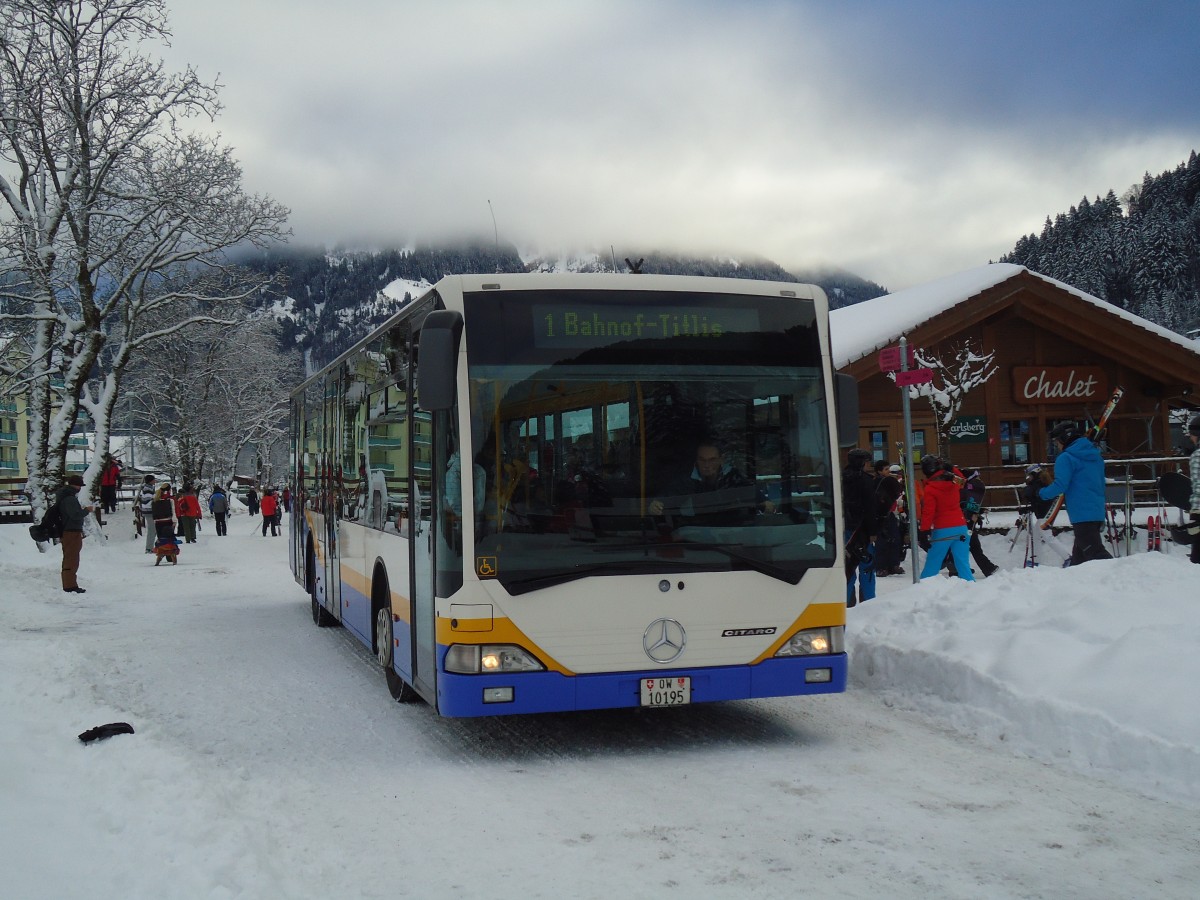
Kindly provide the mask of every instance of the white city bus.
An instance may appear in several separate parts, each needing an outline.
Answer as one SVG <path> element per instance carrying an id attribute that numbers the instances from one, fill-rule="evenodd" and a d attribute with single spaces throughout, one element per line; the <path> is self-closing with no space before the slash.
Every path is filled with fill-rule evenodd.
<path id="1" fill-rule="evenodd" d="M 747 280 L 643 275 L 449 275 L 296 390 L 293 399 L 292 567 L 298 582 L 308 590 L 317 625 L 341 624 L 374 651 L 395 699 L 422 698 L 444 716 L 472 716 L 690 703 L 844 691 L 845 555 L 840 531 L 836 419 L 824 293 L 815 286 Z M 856 399 L 846 390 L 842 434 L 856 434 Z"/>

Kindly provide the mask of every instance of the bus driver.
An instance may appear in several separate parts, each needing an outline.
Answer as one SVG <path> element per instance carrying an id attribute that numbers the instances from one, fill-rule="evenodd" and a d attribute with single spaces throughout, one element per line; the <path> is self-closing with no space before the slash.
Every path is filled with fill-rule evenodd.
<path id="1" fill-rule="evenodd" d="M 689 495 L 693 496 L 741 488 L 754 488 L 753 482 L 726 462 L 724 453 L 716 441 L 705 439 L 698 444 L 695 456 L 695 464 L 686 486 L 675 493 L 684 495 L 678 506 L 678 511 L 683 517 L 699 515 L 698 503 L 694 503 Z M 775 513 L 775 504 L 760 491 L 755 490 L 753 512 Z M 662 499 L 656 498 L 649 503 L 648 510 L 651 515 L 660 516 L 667 512 L 668 506 Z M 727 519 L 738 511 L 734 508 L 727 508 L 721 511 L 722 517 Z"/>

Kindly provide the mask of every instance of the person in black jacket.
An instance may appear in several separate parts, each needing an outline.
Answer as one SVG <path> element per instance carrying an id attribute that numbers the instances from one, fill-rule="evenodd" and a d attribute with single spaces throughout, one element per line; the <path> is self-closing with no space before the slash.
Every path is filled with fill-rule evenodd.
<path id="1" fill-rule="evenodd" d="M 1027 541 L 1036 542 L 1029 545 L 1026 551 L 1026 566 L 1037 565 L 1037 547 L 1050 547 L 1062 561 L 1062 568 L 1071 565 L 1071 549 L 1065 546 L 1052 530 L 1040 528 L 1040 520 L 1044 519 L 1053 505 L 1053 501 L 1040 499 L 1039 490 L 1052 481 L 1048 465 L 1036 463 L 1027 466 L 1025 486 L 1020 495 L 1025 505 L 1019 508 L 1019 518 L 1007 536 L 1011 547 L 1015 545 L 1022 528 L 1028 529 Z"/>
<path id="2" fill-rule="evenodd" d="M 875 571 L 877 577 L 906 574 L 902 566 L 904 551 L 899 519 L 896 510 L 897 502 L 904 492 L 902 469 L 898 464 L 885 469 L 882 476 L 876 475 L 875 499 L 877 522 L 877 530 Z"/>
<path id="3" fill-rule="evenodd" d="M 878 518 L 876 514 L 875 479 L 871 472 L 871 454 L 864 449 L 856 448 L 849 452 L 847 464 L 842 474 L 842 503 L 844 518 L 845 561 L 847 585 L 846 604 L 852 608 L 857 602 L 873 599 L 876 593 L 875 548 Z M 856 579 L 859 593 L 856 598 Z"/>
<path id="4" fill-rule="evenodd" d="M 985 511 L 984 504 L 986 487 L 977 468 L 960 470 L 965 482 L 960 486 L 960 503 L 970 534 L 969 548 L 971 557 L 980 568 L 985 577 L 990 577 L 1000 568 L 987 557 L 982 548 L 979 531 L 983 524 Z"/>
<path id="5" fill-rule="evenodd" d="M 86 593 L 85 589 L 78 585 L 77 576 L 83 539 L 83 524 L 86 516 L 94 510 L 94 506 L 82 507 L 77 497 L 84 484 L 82 476 L 76 474 L 68 477 L 66 483 L 60 490 L 55 501 L 62 520 L 62 534 L 60 538 L 63 554 L 61 573 L 62 588 L 64 592 L 75 593 Z"/>

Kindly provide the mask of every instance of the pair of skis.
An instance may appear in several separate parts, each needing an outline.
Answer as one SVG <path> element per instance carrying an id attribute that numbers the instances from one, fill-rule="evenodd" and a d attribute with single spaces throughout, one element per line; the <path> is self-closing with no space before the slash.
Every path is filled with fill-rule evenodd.
<path id="1" fill-rule="evenodd" d="M 1162 541 L 1162 516 L 1149 516 L 1147 522 L 1147 550 L 1163 552 Z"/>
<path id="2" fill-rule="evenodd" d="M 1111 552 L 1114 557 L 1120 556 L 1120 542 L 1122 535 L 1122 529 L 1118 527 L 1116 515 L 1116 507 L 1112 505 L 1107 505 L 1106 511 L 1107 537 Z"/>
<path id="3" fill-rule="evenodd" d="M 1086 436 L 1091 442 L 1096 442 L 1106 426 L 1109 419 L 1123 395 L 1123 388 L 1119 386 L 1115 389 L 1097 421 L 1088 429 Z M 1049 529 L 1065 503 L 1065 494 L 1060 494 L 1055 500 L 1045 519 L 1040 523 L 1040 528 L 1044 530 Z"/>

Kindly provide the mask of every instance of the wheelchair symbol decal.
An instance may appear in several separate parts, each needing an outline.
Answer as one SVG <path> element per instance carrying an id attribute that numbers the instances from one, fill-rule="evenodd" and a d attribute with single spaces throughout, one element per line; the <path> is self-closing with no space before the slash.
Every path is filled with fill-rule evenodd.
<path id="1" fill-rule="evenodd" d="M 477 557 L 476 568 L 477 575 L 482 578 L 496 577 L 498 570 L 497 558 L 493 556 L 483 556 Z"/>

